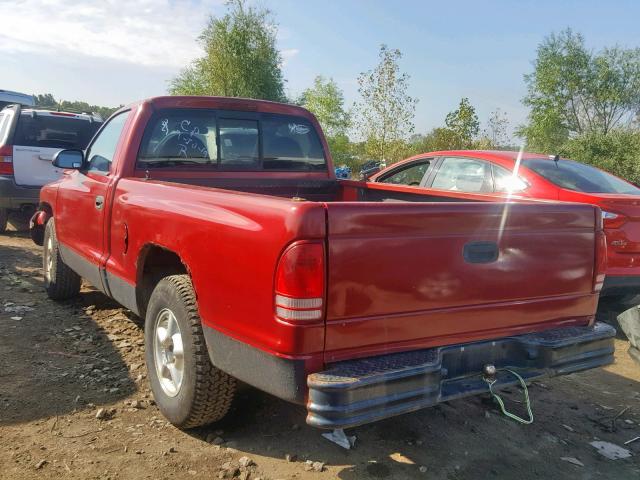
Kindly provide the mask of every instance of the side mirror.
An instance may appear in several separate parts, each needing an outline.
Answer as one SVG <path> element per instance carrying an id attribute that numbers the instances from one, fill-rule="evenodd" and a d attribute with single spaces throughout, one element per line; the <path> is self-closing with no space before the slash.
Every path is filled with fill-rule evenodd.
<path id="1" fill-rule="evenodd" d="M 55 167 L 66 169 L 79 169 L 82 167 L 84 160 L 84 153 L 80 150 L 76 150 L 68 149 L 59 151 L 55 154 L 53 158 L 52 163 Z"/>

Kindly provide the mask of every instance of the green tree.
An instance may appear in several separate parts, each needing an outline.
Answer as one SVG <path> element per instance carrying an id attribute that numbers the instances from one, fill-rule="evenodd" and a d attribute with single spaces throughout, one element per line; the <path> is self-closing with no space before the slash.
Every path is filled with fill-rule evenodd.
<path id="1" fill-rule="evenodd" d="M 349 128 L 351 123 L 350 114 L 344 109 L 344 96 L 342 91 L 333 79 L 326 79 L 322 76 L 316 76 L 313 87 L 307 88 L 301 95 L 298 103 L 309 110 L 315 115 L 322 126 L 325 133 L 329 137 L 345 133 Z"/>
<path id="2" fill-rule="evenodd" d="M 499 108 L 498 108 L 490 114 L 485 131 L 483 132 L 483 136 L 486 140 L 489 148 L 501 148 L 507 146 L 509 142 L 508 128 L 509 124 L 506 113 Z"/>
<path id="3" fill-rule="evenodd" d="M 467 97 L 461 99 L 460 103 L 457 109 L 451 112 L 446 116 L 445 123 L 446 127 L 458 138 L 459 142 L 458 148 L 472 148 L 474 138 L 478 135 L 479 129 L 479 120 L 474 108 L 470 103 Z"/>
<path id="4" fill-rule="evenodd" d="M 44 108 L 54 108 L 54 109 L 58 107 L 58 103 L 50 92 L 45 94 L 35 94 L 33 95 L 36 106 Z"/>
<path id="5" fill-rule="evenodd" d="M 314 85 L 304 90 L 297 103 L 314 113 L 323 128 L 335 165 L 347 164 L 353 155 L 347 132 L 351 124 L 350 114 L 344 109 L 344 94 L 333 79 L 327 79 L 318 75 L 314 80 Z"/>
<path id="6" fill-rule="evenodd" d="M 434 151 L 445 150 L 453 150 L 462 148 L 460 137 L 451 129 L 446 127 L 436 127 L 424 135 L 413 139 L 411 146 L 412 154 L 416 154 Z"/>
<path id="7" fill-rule="evenodd" d="M 406 73 L 400 73 L 398 62 L 402 56 L 401 52 L 396 49 L 390 49 L 385 45 L 381 45 L 379 54 L 380 62 L 374 69 L 360 74 L 358 78 L 360 101 L 355 105 L 356 111 L 356 126 L 358 134 L 365 142 L 365 151 L 368 156 L 391 163 L 400 159 L 407 149 L 406 140 L 414 130 L 413 119 L 417 100 L 407 94 L 409 77 Z"/>
<path id="8" fill-rule="evenodd" d="M 48 93 L 46 94 L 38 94 L 34 95 L 35 103 L 36 107 L 45 108 L 63 111 L 82 112 L 90 112 L 99 114 L 105 120 L 114 112 L 122 106 L 116 107 L 108 107 L 93 105 L 83 101 L 56 100 L 52 94 Z"/>
<path id="9" fill-rule="evenodd" d="M 599 132 L 589 132 L 569 140 L 564 144 L 560 153 L 566 157 L 595 166 L 634 183 L 640 184 L 640 131 L 620 128 L 610 131 L 606 134 Z"/>
<path id="10" fill-rule="evenodd" d="M 254 98 L 281 101 L 285 100 L 283 75 L 281 69 L 282 57 L 276 46 L 277 27 L 269 10 L 245 5 L 245 0 L 232 0 L 226 3 L 230 11 L 220 18 L 211 17 L 199 40 L 205 52 L 204 56 L 195 60 L 170 82 L 170 93 L 176 95 L 209 95 Z"/>
<path id="11" fill-rule="evenodd" d="M 530 108 L 528 124 L 520 129 L 518 134 L 526 138 L 531 147 L 547 151 L 558 151 L 569 138 L 588 133 L 600 133 L 606 135 L 613 130 L 631 125 L 640 108 L 640 49 L 606 48 L 596 54 L 587 49 L 582 35 L 574 33 L 570 28 L 560 33 L 548 35 L 538 47 L 533 72 L 524 77 L 529 91 L 522 102 Z"/>

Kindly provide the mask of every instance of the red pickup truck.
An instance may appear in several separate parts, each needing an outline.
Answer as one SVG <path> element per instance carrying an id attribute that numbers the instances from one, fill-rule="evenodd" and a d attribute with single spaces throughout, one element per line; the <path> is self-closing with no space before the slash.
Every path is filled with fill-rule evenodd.
<path id="1" fill-rule="evenodd" d="M 336 180 L 325 139 L 315 118 L 303 108 L 264 101 L 208 97 L 159 97 L 136 103 L 115 113 L 100 129 L 85 151 L 63 150 L 54 157 L 54 165 L 67 169 L 62 179 L 43 187 L 38 211 L 32 220 L 32 238 L 44 247 L 45 288 L 52 299 L 66 299 L 78 294 L 83 279 L 145 319 L 146 359 L 150 383 L 159 408 L 172 423 L 184 429 L 218 420 L 227 413 L 238 379 L 284 399 L 308 406 L 308 424 L 324 428 L 355 426 L 487 390 L 481 371 L 488 364 L 498 368 L 495 388 L 517 382 L 504 368 L 509 367 L 527 380 L 588 369 L 612 362 L 614 329 L 593 321 L 606 265 L 606 251 L 600 209 L 589 205 L 527 201 L 519 203 L 462 202 L 454 193 L 431 194 L 406 187 Z"/>

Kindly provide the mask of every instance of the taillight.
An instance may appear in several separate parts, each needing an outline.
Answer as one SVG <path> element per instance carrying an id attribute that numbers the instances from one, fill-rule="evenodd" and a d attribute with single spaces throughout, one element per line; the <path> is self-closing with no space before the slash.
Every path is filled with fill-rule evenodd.
<path id="1" fill-rule="evenodd" d="M 318 242 L 298 242 L 289 247 L 282 255 L 277 266 L 275 280 L 275 311 L 278 318 L 290 322 L 306 322 L 320 320 L 323 315 L 323 306 L 325 275 L 324 254 L 323 244 Z"/>
<path id="2" fill-rule="evenodd" d="M 602 215 L 603 225 L 604 228 L 618 228 L 622 226 L 626 222 L 627 218 L 620 214 L 606 211 L 602 211 Z"/>
<path id="3" fill-rule="evenodd" d="M 595 265 L 593 283 L 593 291 L 598 294 L 602 289 L 605 278 L 607 267 L 607 246 L 605 233 L 601 230 L 596 231 L 596 242 L 595 246 L 596 250 L 595 255 Z"/>
<path id="4" fill-rule="evenodd" d="M 14 175 L 13 162 L 13 158 L 12 156 L 13 150 L 12 146 L 9 145 L 5 146 L 0 146 L 0 175 Z"/>

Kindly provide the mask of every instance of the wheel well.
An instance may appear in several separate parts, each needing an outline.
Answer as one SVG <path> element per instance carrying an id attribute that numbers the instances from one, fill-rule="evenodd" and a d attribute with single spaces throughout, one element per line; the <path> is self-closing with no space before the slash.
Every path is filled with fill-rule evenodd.
<path id="1" fill-rule="evenodd" d="M 33 241 L 38 245 L 42 246 L 44 242 L 44 230 L 48 222 L 53 216 L 53 210 L 49 203 L 42 202 L 38 205 L 37 212 L 44 212 L 45 216 L 42 225 L 36 224 L 30 230 L 30 235 Z"/>
<path id="2" fill-rule="evenodd" d="M 50 204 L 43 202 L 39 204 L 38 210 L 40 210 L 45 211 L 47 214 L 47 219 L 53 217 L 53 210 Z"/>
<path id="3" fill-rule="evenodd" d="M 136 299 L 138 304 L 140 316 L 144 317 L 149 300 L 154 288 L 161 279 L 170 275 L 188 273 L 188 270 L 179 255 L 172 251 L 156 245 L 148 245 L 143 248 L 138 265 L 137 280 Z"/>

